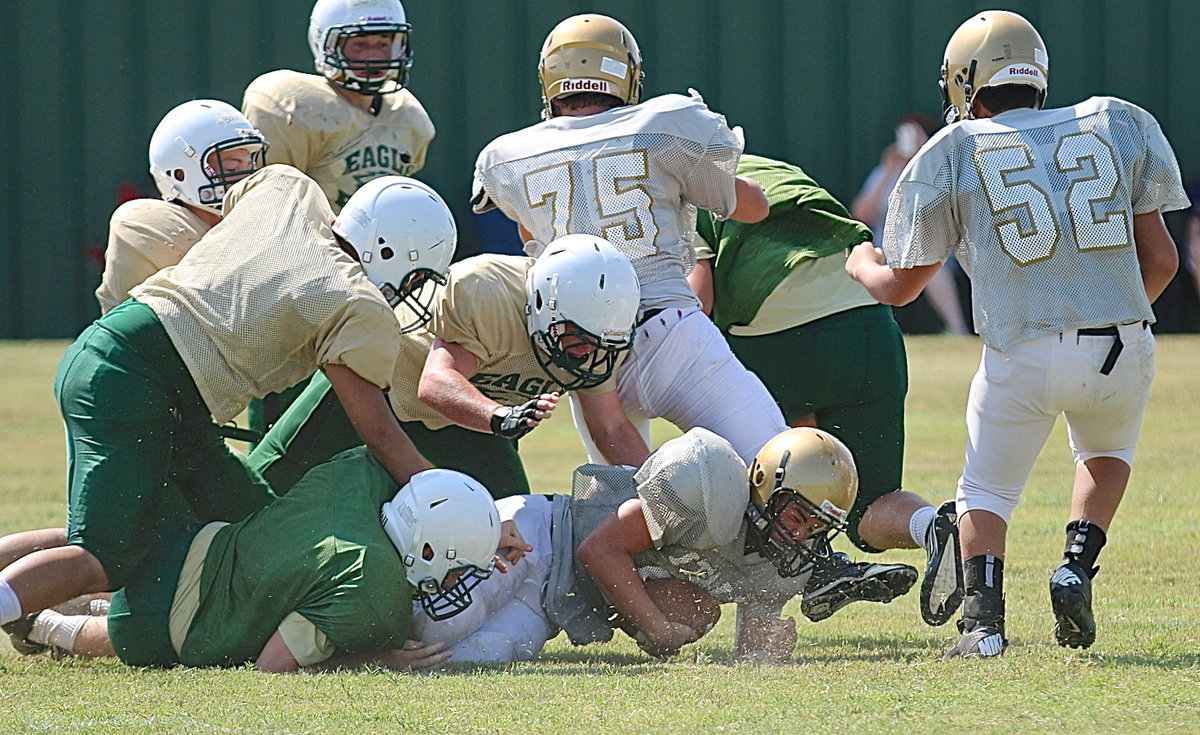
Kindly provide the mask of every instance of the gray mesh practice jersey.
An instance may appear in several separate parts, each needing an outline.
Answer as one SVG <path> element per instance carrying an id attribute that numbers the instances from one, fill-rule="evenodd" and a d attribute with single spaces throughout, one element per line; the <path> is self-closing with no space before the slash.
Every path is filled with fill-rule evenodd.
<path id="1" fill-rule="evenodd" d="M 606 238 L 631 259 L 641 284 L 643 308 L 696 303 L 684 279 L 696 262 L 691 243 L 695 228 L 696 206 L 725 218 L 736 208 L 735 171 L 744 144 L 740 129 L 730 129 L 722 116 L 709 110 L 698 96 L 664 95 L 640 104 L 580 117 L 560 116 L 496 139 L 483 150 L 476 163 L 475 211 L 480 212 L 496 207 L 525 227 L 543 245 L 560 236 L 582 233 Z"/>
<path id="2" fill-rule="evenodd" d="M 606 604 L 600 592 L 581 569 L 568 574 L 578 545 L 626 500 L 639 497 L 654 547 L 633 557 L 642 579 L 677 578 L 697 584 L 719 603 L 750 603 L 758 617 L 777 617 L 786 601 L 802 593 L 809 574 L 783 579 L 773 564 L 756 553 L 746 551 L 745 507 L 749 500 L 744 475 L 734 493 L 727 481 L 713 482 L 694 446 L 688 447 L 687 435 L 668 442 L 649 458 L 641 470 L 585 464 L 576 470 L 568 514 L 555 513 L 552 535 L 555 544 L 546 607 L 552 619 L 565 630 L 575 644 L 607 639 L 596 632 L 605 616 L 599 612 L 592 615 L 580 614 L 580 596 L 596 611 L 604 611 Z M 563 539 L 572 539 L 568 550 Z"/>
<path id="3" fill-rule="evenodd" d="M 988 119 L 964 121 L 941 130 L 911 161 L 891 194 L 882 245 L 891 267 L 906 268 L 943 262 L 953 249 L 971 278 L 974 321 L 985 343 L 1001 352 L 1022 341 L 1066 329 L 1093 327 L 1155 319 L 1142 284 L 1133 235 L 1134 215 L 1189 207 L 1174 154 L 1155 119 L 1147 111 L 1117 98 L 1095 97 L 1072 107 L 1045 110 L 1015 109 Z"/>

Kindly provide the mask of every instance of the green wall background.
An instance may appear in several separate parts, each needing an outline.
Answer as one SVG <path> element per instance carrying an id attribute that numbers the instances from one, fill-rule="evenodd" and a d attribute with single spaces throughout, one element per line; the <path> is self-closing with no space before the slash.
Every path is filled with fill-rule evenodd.
<path id="1" fill-rule="evenodd" d="M 541 40 L 556 22 L 576 12 L 605 12 L 623 21 L 637 37 L 646 60 L 646 95 L 699 89 L 712 107 L 746 130 L 747 150 L 794 161 L 848 202 L 892 136 L 893 121 L 905 109 L 939 112 L 936 81 L 944 43 L 962 20 L 992 3 L 939 0 L 594 0 L 402 0 L 414 27 L 415 62 L 410 87 L 425 105 L 439 131 L 420 177 L 438 189 L 459 214 L 463 253 L 479 248 L 466 203 L 474 157 L 491 138 L 537 120 L 541 105 L 534 72 Z M 97 315 L 94 297 L 109 216 L 122 198 L 156 191 L 146 169 L 146 147 L 152 129 L 167 110 L 185 99 L 214 96 L 240 106 L 241 91 L 254 76 L 274 68 L 313 69 L 305 38 L 310 0 L 197 0 L 183 4 L 156 0 L 7 0 L 9 73 L 0 77 L 0 171 L 4 171 L 0 215 L 0 338 L 71 337 Z M 1200 32 L 1200 4 L 1187 0 L 1134 3 L 1105 0 L 1025 0 L 1000 5 L 1026 15 L 1042 32 L 1051 57 L 1049 106 L 1068 105 L 1095 93 L 1121 96 L 1153 111 L 1174 144 L 1186 177 L 1199 170 L 1200 106 L 1193 61 Z"/>

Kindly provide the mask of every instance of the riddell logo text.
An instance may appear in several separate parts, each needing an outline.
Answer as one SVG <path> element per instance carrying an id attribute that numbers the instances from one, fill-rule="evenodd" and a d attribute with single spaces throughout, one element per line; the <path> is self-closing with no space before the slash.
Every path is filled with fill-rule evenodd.
<path id="1" fill-rule="evenodd" d="M 1008 72 L 1011 75 L 1019 75 L 1037 77 L 1041 77 L 1040 73 L 1036 68 L 1026 67 L 1009 67 Z"/>
<path id="2" fill-rule="evenodd" d="M 608 82 L 602 80 L 588 79 L 566 79 L 562 81 L 561 93 L 589 92 L 610 93 L 610 86 Z"/>

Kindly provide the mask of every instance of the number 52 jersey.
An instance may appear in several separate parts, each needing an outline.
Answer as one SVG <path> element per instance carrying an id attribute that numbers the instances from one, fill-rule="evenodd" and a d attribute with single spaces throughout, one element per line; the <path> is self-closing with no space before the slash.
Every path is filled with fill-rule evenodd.
<path id="1" fill-rule="evenodd" d="M 692 298 L 686 283 L 678 284 L 695 264 L 691 243 L 695 228 L 696 206 L 725 218 L 736 208 L 735 171 L 744 144 L 740 129 L 730 129 L 722 116 L 709 110 L 698 95 L 694 96 L 664 95 L 639 104 L 579 117 L 560 116 L 498 138 L 483 150 L 477 160 L 474 203 L 477 213 L 498 206 L 507 216 L 525 226 L 542 246 L 562 235 L 582 233 L 605 238 L 630 258 L 641 283 L 643 306 L 654 305 L 672 295 Z M 673 295 L 672 287 L 685 289 Z"/>
<path id="2" fill-rule="evenodd" d="M 1133 216 L 1151 212 L 1177 210 L 1189 206 L 1175 157 L 1154 116 L 1133 104 L 1110 97 L 1095 97 L 1069 108 L 1009 110 L 989 119 L 964 121 L 941 130 L 908 165 L 889 200 L 882 248 L 893 269 L 941 263 L 953 249 L 972 281 L 973 315 L 985 344 L 1002 351 L 1030 338 L 1066 330 L 1155 319 L 1142 284 L 1133 235 Z"/>

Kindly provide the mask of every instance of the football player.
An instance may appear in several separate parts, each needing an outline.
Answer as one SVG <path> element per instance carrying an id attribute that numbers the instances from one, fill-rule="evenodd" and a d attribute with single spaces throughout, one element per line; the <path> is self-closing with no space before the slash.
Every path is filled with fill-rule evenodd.
<path id="1" fill-rule="evenodd" d="M 411 27 L 399 0 L 317 0 L 311 12 L 308 40 L 318 75 L 285 70 L 272 71 L 253 80 L 243 95 L 243 112 L 263 133 L 272 146 L 269 162 L 293 165 L 314 179 L 326 194 L 335 213 L 340 211 L 354 191 L 367 182 L 384 175 L 409 176 L 423 168 L 427 148 L 434 135 L 434 126 L 418 100 L 405 87 L 412 62 Z M 251 402 L 248 411 L 249 428 L 261 436 L 302 392 L 308 376 L 293 387 Z"/>
<path id="2" fill-rule="evenodd" d="M 968 445 L 957 498 L 966 591 L 959 640 L 946 657 L 998 656 L 1006 649 L 1003 574 L 1007 525 L 1035 462 L 1060 413 L 1066 417 L 1076 468 L 1063 560 L 1049 579 L 1056 640 L 1060 645 L 1086 649 L 1096 638 L 1091 593 L 1097 558 L 1126 485 L 1154 370 L 1153 303 L 1177 270 L 1178 254 L 1160 213 L 1188 207 L 1174 154 L 1155 119 L 1142 108 L 1112 97 L 1095 97 L 1070 107 L 1043 110 L 1049 65 L 1046 47 L 1036 29 L 1023 17 L 1006 11 L 985 11 L 964 22 L 946 45 L 941 82 L 948 126 L 927 143 L 907 167 L 891 197 L 882 253 L 868 243 L 856 246 L 845 268 L 881 302 L 900 305 L 913 300 L 952 250 L 972 278 L 974 319 L 984 343 L 982 362 L 971 386 L 967 411 Z"/>
<path id="3" fill-rule="evenodd" d="M 111 217 L 102 281 L 96 293 L 102 315 L 127 299 L 130 290 L 161 269 L 176 264 L 195 243 L 219 221 L 224 190 L 261 167 L 267 148 L 264 138 L 241 113 L 227 103 L 215 100 L 193 100 L 179 105 L 166 114 L 152 134 L 149 149 L 150 170 L 162 199 L 135 199 L 120 206 Z"/>
<path id="4" fill-rule="evenodd" d="M 441 623 L 418 615 L 414 628 L 425 644 L 444 643 L 459 661 L 503 661 L 532 659 L 561 628 L 576 645 L 610 640 L 619 617 L 645 651 L 667 656 L 708 632 L 678 621 L 647 588 L 646 580 L 677 579 L 695 583 L 718 603 L 738 603 L 734 653 L 741 658 L 763 661 L 789 661 L 796 641 L 795 619 L 780 617 L 784 603 L 803 592 L 813 571 L 831 560 L 829 537 L 844 529 L 858 484 L 853 459 L 841 441 L 815 428 L 796 428 L 780 434 L 764 446 L 749 472 L 729 442 L 700 427 L 663 444 L 639 469 L 586 465 L 576 470 L 572 495 L 506 497 L 497 504 L 502 518 L 513 519 L 533 549 L 505 578 L 488 580 L 475 591 L 476 604 L 461 617 Z M 916 570 L 906 565 L 887 565 L 881 573 L 860 576 L 852 598 L 886 602 L 907 591 L 916 579 Z"/>
<path id="5" fill-rule="evenodd" d="M 224 195 L 222 225 L 206 234 L 177 266 L 157 272 L 134 290 L 129 299 L 85 330 L 63 357 L 54 383 L 69 438 L 67 545 L 35 551 L 0 570 L 0 624 L 85 593 L 119 589 L 127 583 L 146 557 L 147 544 L 182 498 L 201 521 L 238 520 L 268 503 L 273 495 L 262 477 L 225 444 L 223 426 L 241 412 L 250 398 L 282 388 L 321 368 L 368 448 L 400 485 L 426 465 L 392 415 L 385 394 L 397 354 L 401 327 L 393 308 L 429 270 L 422 262 L 454 247 L 453 218 L 429 187 L 402 176 L 380 179 L 361 189 L 347 206 L 356 223 L 336 220 L 317 184 L 292 167 L 272 164 L 238 183 Z M 403 236 L 409 209 L 438 218 L 437 238 L 414 247 Z"/>
<path id="6" fill-rule="evenodd" d="M 760 183 L 771 205 L 771 215 L 760 223 L 746 224 L 722 220 L 703 210 L 699 215 L 696 245 L 699 262 L 688 279 L 739 359 L 763 380 L 778 401 L 789 424 L 820 427 L 847 443 L 858 459 L 859 489 L 847 523 L 849 539 L 859 548 L 870 553 L 893 548 L 925 548 L 928 554 L 921 596 L 921 616 L 932 626 L 946 623 L 961 603 L 962 590 L 953 501 L 936 510 L 920 496 L 900 489 L 904 446 L 904 403 L 908 382 L 904 342 L 890 307 L 880 304 L 844 271 L 844 250 L 871 239 L 871 231 L 796 165 L 757 156 L 742 155 L 737 172 Z M 830 583 L 817 573 L 801 607 L 809 619 L 831 612 L 821 591 Z M 780 360 L 779 355 L 802 355 L 806 360 Z"/>
<path id="7" fill-rule="evenodd" d="M 566 234 L 586 233 L 607 239 L 631 259 L 642 289 L 634 346 L 618 374 L 618 391 L 596 396 L 577 395 L 572 407 L 589 447 L 590 461 L 639 466 L 648 454 L 648 419 L 661 416 L 685 430 L 702 425 L 729 439 L 746 461 L 786 424 L 775 402 L 756 376 L 742 367 L 700 307 L 685 278 L 695 261 L 691 243 L 698 206 L 735 220 L 751 222 L 765 218 L 768 204 L 757 184 L 734 173 L 744 143 L 739 129 L 729 129 L 723 117 L 709 110 L 698 96 L 665 95 L 641 103 L 642 61 L 636 40 L 622 24 L 604 15 L 576 15 L 561 22 L 550 33 L 541 50 L 539 69 L 546 121 L 495 139 L 477 157 L 474 208 L 479 213 L 498 207 L 519 225 L 529 254 L 537 256 L 548 242 Z"/>
<path id="8" fill-rule="evenodd" d="M 240 666 L 251 661 L 260 671 L 290 671 L 302 668 L 349 668 L 367 665 L 399 669 L 434 667 L 451 657 L 440 645 L 423 646 L 409 639 L 414 598 L 431 618 L 446 619 L 464 611 L 471 604 L 471 590 L 504 562 L 493 555 L 504 545 L 507 561 L 516 561 L 526 546 L 509 524 L 503 534 L 494 503 L 484 487 L 465 475 L 445 470 L 418 472 L 398 492 L 393 477 L 361 447 L 317 467 L 298 483 L 291 493 L 243 521 L 172 527 L 152 543 L 147 562 L 114 596 L 106 617 L 66 616 L 48 610 L 29 620 L 20 650 L 30 654 L 49 648 L 87 656 L 116 656 L 133 666 Z"/>
<path id="9" fill-rule="evenodd" d="M 480 480 L 497 498 L 530 491 L 516 442 L 551 415 L 562 392 L 599 393 L 615 390 L 612 372 L 629 347 L 638 303 L 638 284 L 631 263 L 602 238 L 578 234 L 556 240 L 538 260 L 522 256 L 482 255 L 466 259 L 450 267 L 447 283 L 428 306 L 429 325 L 401 337 L 403 345 L 392 373 L 391 408 L 418 449 L 433 465 L 462 471 Z M 252 464 L 262 472 L 276 492 L 284 492 L 311 467 L 345 449 L 362 443 L 325 378 L 318 375 L 249 456 Z"/>
<path id="10" fill-rule="evenodd" d="M 417 98 L 405 87 L 412 62 L 411 27 L 399 0 L 317 0 L 312 10 L 307 38 L 318 75 L 282 70 L 269 72 L 252 81 L 243 94 L 243 112 L 271 143 L 270 162 L 293 165 L 317 181 L 337 213 L 361 184 L 383 175 L 411 175 L 423 167 L 428 146 L 434 135 L 434 126 Z"/>

